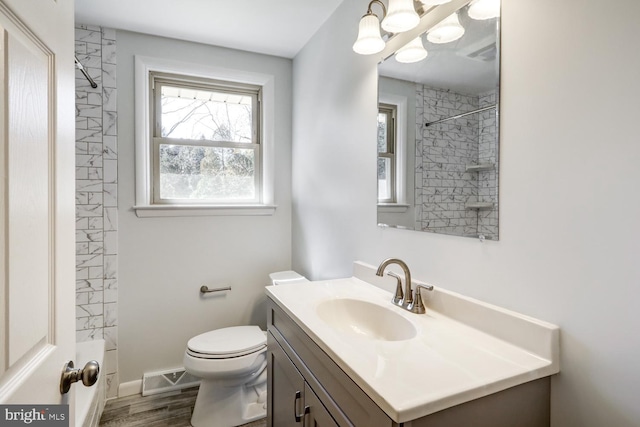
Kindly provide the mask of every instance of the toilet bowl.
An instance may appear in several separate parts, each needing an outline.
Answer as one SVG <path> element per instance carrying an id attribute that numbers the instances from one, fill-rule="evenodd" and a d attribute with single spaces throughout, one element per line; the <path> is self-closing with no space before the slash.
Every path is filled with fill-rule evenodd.
<path id="1" fill-rule="evenodd" d="M 264 417 L 266 401 L 266 334 L 257 326 L 238 326 L 215 330 L 197 336 L 189 340 L 183 361 L 186 372 L 202 378 L 190 424 L 196 427 L 227 427 L 240 425 Z"/>
<path id="2" fill-rule="evenodd" d="M 189 339 L 183 361 L 186 372 L 201 378 L 201 382 L 190 424 L 195 427 L 233 427 L 266 417 L 267 370 L 267 360 L 266 333 L 257 326 L 234 326 L 206 332 Z M 304 277 L 292 271 L 270 273 L 271 285 L 308 282 Z"/>

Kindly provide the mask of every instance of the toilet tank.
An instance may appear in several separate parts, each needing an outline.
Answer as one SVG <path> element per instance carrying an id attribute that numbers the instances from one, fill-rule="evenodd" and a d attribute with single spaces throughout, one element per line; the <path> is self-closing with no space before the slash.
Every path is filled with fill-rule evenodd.
<path id="1" fill-rule="evenodd" d="M 288 270 L 290 271 L 283 271 L 271 273 L 269 275 L 271 281 L 271 285 L 276 285 L 294 283 L 304 283 L 309 281 L 305 277 L 294 271 Z"/>

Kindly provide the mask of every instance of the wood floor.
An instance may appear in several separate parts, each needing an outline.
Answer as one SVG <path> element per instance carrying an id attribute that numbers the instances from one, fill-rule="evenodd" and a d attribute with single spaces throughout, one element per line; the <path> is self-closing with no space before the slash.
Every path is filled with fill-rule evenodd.
<path id="1" fill-rule="evenodd" d="M 136 427 L 140 426 L 151 427 L 189 427 L 191 415 L 199 388 L 195 387 L 180 391 L 145 397 L 139 395 L 114 399 L 107 402 L 100 423 L 100 427 Z M 262 419 L 245 425 L 242 427 L 266 427 L 266 420 Z"/>

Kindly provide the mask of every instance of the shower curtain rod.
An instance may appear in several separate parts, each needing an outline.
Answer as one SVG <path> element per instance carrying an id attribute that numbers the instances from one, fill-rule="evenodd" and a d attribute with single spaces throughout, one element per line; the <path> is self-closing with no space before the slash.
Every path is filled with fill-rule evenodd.
<path id="1" fill-rule="evenodd" d="M 87 72 L 76 56 L 75 57 L 75 64 L 77 68 L 81 71 L 84 76 L 89 82 L 92 88 L 97 88 L 98 85 L 95 82 Z"/>
<path id="2" fill-rule="evenodd" d="M 485 111 L 496 107 L 496 103 L 488 106 L 480 108 L 479 109 L 464 113 L 446 118 L 434 122 L 430 122 L 424 123 L 426 127 L 437 124 L 443 122 L 463 117 L 469 115 Z"/>

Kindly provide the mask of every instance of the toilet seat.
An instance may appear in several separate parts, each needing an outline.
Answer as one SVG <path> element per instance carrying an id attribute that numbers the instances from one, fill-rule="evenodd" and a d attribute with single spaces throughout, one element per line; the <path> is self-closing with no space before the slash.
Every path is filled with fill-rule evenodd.
<path id="1" fill-rule="evenodd" d="M 189 340 L 187 346 L 187 352 L 190 356 L 203 359 L 222 359 L 239 357 L 264 350 L 266 347 L 266 334 L 257 326 L 237 326 L 219 329 L 201 334 Z"/>

